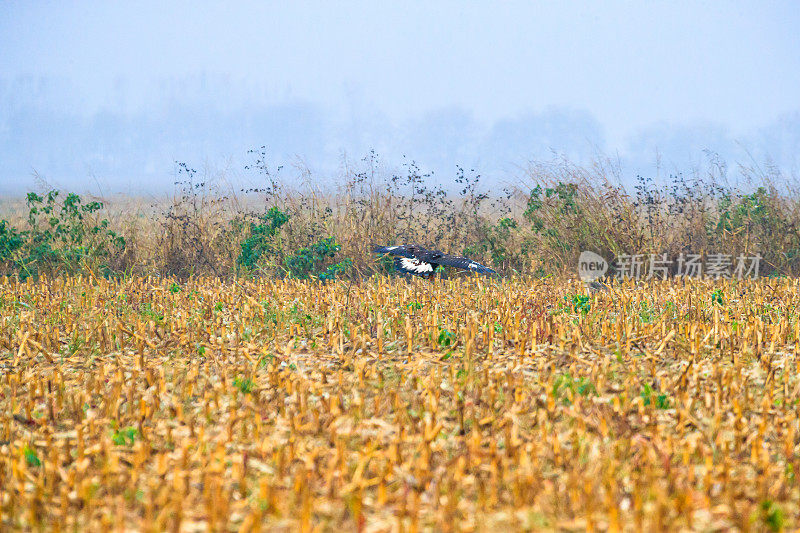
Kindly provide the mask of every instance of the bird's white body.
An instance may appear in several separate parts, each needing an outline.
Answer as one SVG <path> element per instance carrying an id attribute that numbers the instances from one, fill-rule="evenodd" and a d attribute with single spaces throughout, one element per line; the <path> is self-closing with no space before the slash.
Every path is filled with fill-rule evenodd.
<path id="1" fill-rule="evenodd" d="M 421 274 L 428 273 L 432 273 L 434 270 L 434 266 L 430 263 L 425 262 L 418 259 L 412 258 L 406 258 L 404 257 L 399 259 L 402 266 L 405 270 L 412 272 Z"/>

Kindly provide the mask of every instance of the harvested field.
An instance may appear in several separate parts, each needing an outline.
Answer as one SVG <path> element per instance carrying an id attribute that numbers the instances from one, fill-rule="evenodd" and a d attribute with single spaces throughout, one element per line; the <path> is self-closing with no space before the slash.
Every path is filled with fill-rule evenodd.
<path id="1" fill-rule="evenodd" d="M 679 530 L 779 530 L 800 527 L 799 282 L 788 278 L 739 281 L 674 280 L 621 285 L 586 298 L 582 284 L 567 280 L 449 280 L 433 284 L 382 277 L 352 282 L 338 282 L 143 278 L 114 281 L 80 277 L 0 282 L 0 529 L 323 531 L 508 530 Z"/>

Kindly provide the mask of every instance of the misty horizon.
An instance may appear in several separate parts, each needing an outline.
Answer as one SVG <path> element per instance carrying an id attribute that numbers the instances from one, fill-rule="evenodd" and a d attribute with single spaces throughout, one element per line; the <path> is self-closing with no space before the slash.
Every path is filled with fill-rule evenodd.
<path id="1" fill-rule="evenodd" d="M 251 161 L 247 151 L 266 145 L 270 166 L 282 166 L 285 180 L 299 179 L 307 170 L 320 185 L 336 183 L 344 161 L 356 162 L 374 149 L 391 173 L 412 159 L 439 183 L 451 182 L 459 166 L 479 172 L 488 187 L 521 179 L 528 163 L 565 158 L 580 166 L 608 157 L 619 167 L 621 181 L 631 184 L 637 175 L 658 177 L 696 172 L 723 163 L 732 182 L 738 180 L 738 164 L 796 180 L 800 161 L 800 16 L 791 2 L 718 4 L 655 2 L 644 5 L 613 1 L 601 7 L 577 2 L 566 7 L 511 2 L 500 7 L 446 3 L 379 7 L 361 3 L 292 5 L 243 3 L 229 9 L 218 4 L 140 3 L 134 5 L 30 4 L 10 2 L 0 20 L 0 132 L 0 194 L 17 194 L 36 187 L 37 175 L 58 188 L 139 194 L 171 192 L 177 161 L 222 172 L 247 187 L 255 179 L 243 169 Z"/>

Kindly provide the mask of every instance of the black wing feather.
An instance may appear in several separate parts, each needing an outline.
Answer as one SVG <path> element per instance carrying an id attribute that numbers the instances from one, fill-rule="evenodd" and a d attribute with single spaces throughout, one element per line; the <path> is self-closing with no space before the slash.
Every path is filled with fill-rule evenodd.
<path id="1" fill-rule="evenodd" d="M 444 255 L 436 259 L 436 264 L 439 264 L 482 274 L 496 274 L 496 271 L 492 269 L 465 257 L 460 257 Z"/>
<path id="2" fill-rule="evenodd" d="M 373 246 L 373 252 L 387 254 L 409 258 L 414 258 L 415 256 L 413 252 L 409 250 L 407 246 L 403 245 L 385 246 L 379 246 L 375 245 L 377 246 Z"/>

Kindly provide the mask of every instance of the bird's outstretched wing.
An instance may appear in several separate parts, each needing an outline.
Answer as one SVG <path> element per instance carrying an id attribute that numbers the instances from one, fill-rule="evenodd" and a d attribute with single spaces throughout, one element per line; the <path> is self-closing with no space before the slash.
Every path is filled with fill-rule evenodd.
<path id="1" fill-rule="evenodd" d="M 472 260 L 464 257 L 460 257 L 445 255 L 443 255 L 435 260 L 437 264 L 439 264 L 482 274 L 496 274 L 496 271 Z"/>
<path id="2" fill-rule="evenodd" d="M 409 250 L 409 247 L 405 245 L 381 246 L 373 245 L 373 252 L 378 253 L 388 254 L 408 258 L 415 258 L 413 251 Z"/>

